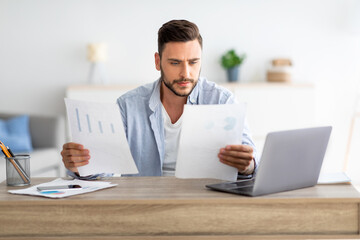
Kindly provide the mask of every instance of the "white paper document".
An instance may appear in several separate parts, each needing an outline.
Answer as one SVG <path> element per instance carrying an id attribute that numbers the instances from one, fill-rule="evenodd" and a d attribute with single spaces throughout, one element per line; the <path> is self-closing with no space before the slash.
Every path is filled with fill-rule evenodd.
<path id="1" fill-rule="evenodd" d="M 324 173 L 320 174 L 318 181 L 318 184 L 333 184 L 350 183 L 351 181 L 351 179 L 343 172 L 335 172 L 331 173 Z"/>
<path id="2" fill-rule="evenodd" d="M 116 186 L 118 184 L 111 184 L 110 182 L 94 181 L 85 181 L 76 179 L 72 180 L 64 180 L 59 178 L 49 182 L 40 184 L 24 189 L 14 190 L 10 190 L 7 192 L 14 194 L 30 195 L 37 196 L 52 198 L 63 198 L 75 195 L 87 193 L 99 190 Z M 38 191 L 36 187 L 42 186 L 40 187 L 49 186 L 62 186 L 64 185 L 79 185 L 82 187 L 78 189 L 77 188 L 71 189 L 58 189 L 42 191 Z"/>
<path id="3" fill-rule="evenodd" d="M 78 168 L 79 174 L 83 176 L 99 173 L 137 174 L 138 170 L 132 157 L 125 133 L 119 107 L 116 103 L 94 103 L 69 99 L 65 99 L 65 101 L 72 140 L 74 142 L 82 144 L 90 153 L 90 157 L 89 164 Z"/>
<path id="4" fill-rule="evenodd" d="M 237 180 L 237 169 L 233 167 L 224 164 L 220 162 L 218 156 L 219 150 L 227 145 L 241 144 L 244 125 L 246 106 L 245 104 L 227 104 L 223 105 L 185 105 L 184 109 L 183 118 L 175 176 L 179 178 L 213 178 L 231 181 Z"/>

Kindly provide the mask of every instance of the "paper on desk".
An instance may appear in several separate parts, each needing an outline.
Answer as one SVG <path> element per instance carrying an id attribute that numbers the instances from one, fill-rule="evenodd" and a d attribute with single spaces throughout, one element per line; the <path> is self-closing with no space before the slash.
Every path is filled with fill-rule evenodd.
<path id="1" fill-rule="evenodd" d="M 218 156 L 219 150 L 227 145 L 238 144 L 242 144 L 242 135 L 244 124 L 246 104 L 227 104 L 225 105 L 185 105 L 184 109 L 183 118 L 175 176 L 179 178 L 213 178 L 232 181 L 236 180 L 238 170 L 220 162 Z"/>
<path id="2" fill-rule="evenodd" d="M 107 103 L 93 103 L 69 99 L 65 99 L 69 124 L 72 137 L 72 141 L 82 144 L 85 148 L 89 149 L 91 158 L 88 164 L 78 168 L 79 174 L 83 176 L 99 173 L 110 173 L 133 174 L 137 174 L 138 171 L 131 154 L 124 130 L 119 107 L 117 104 Z"/>
<path id="3" fill-rule="evenodd" d="M 63 198 L 71 196 L 76 195 L 87 193 L 99 190 L 116 186 L 118 184 L 111 184 L 110 182 L 94 181 L 85 181 L 76 179 L 72 180 L 64 180 L 59 178 L 50 182 L 39 184 L 25 189 L 15 190 L 10 190 L 7 192 L 14 194 L 31 195 L 35 196 L 39 196 L 51 198 Z M 62 185 L 79 185 L 83 188 L 79 189 L 64 189 L 53 191 L 50 190 L 48 191 L 39 192 L 37 189 L 38 186 L 60 186 Z"/>
<path id="4" fill-rule="evenodd" d="M 334 184 L 347 183 L 351 182 L 351 179 L 343 172 L 336 172 L 332 173 L 326 173 L 320 174 L 318 181 L 318 184 Z"/>

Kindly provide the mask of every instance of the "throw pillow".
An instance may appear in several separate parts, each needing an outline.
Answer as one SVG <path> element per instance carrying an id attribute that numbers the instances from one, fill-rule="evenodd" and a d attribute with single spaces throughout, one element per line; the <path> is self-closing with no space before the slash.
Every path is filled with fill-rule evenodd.
<path id="1" fill-rule="evenodd" d="M 14 152 L 12 153 L 28 153 L 33 151 L 30 134 L 29 127 L 29 116 L 23 115 L 6 120 L 0 119 L 0 140 Z"/>

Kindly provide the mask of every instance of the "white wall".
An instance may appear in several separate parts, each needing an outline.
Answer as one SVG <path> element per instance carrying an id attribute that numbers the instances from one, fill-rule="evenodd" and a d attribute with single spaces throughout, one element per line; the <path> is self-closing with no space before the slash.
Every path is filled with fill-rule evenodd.
<path id="1" fill-rule="evenodd" d="M 319 89 L 317 105 L 319 124 L 334 124 L 333 143 L 338 150 L 331 154 L 334 162 L 328 170 L 337 170 L 340 166 L 345 150 L 353 98 L 360 81 L 360 19 L 360 1 L 352 0 L 239 0 L 214 1 L 202 0 L 193 1 L 187 0 L 179 1 L 159 0 L 155 1 L 141 0 L 65 0 L 61 1 L 31 0 L 0 0 L 0 111 L 55 114 L 64 112 L 63 96 L 67 85 L 86 83 L 90 64 L 86 59 L 86 45 L 91 42 L 106 41 L 109 49 L 109 58 L 106 66 L 110 83 L 123 84 L 141 84 L 155 80 L 159 75 L 154 66 L 153 55 L 157 48 L 157 31 L 162 24 L 171 19 L 187 19 L 196 23 L 200 28 L 204 41 L 203 65 L 202 74 L 215 82 L 225 82 L 225 73 L 219 63 L 220 55 L 230 48 L 235 48 L 240 52 L 245 52 L 248 57 L 241 70 L 241 82 L 255 82 L 264 81 L 266 68 L 270 59 L 276 57 L 290 57 L 294 63 L 294 82 L 313 82 Z"/>

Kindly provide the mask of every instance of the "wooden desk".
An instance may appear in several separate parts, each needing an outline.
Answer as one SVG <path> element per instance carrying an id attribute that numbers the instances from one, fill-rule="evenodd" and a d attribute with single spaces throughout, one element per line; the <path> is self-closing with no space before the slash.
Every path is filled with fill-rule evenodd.
<path id="1" fill-rule="evenodd" d="M 341 238 L 346 239 L 353 238 L 359 239 L 359 212 L 360 194 L 350 185 L 319 185 L 314 187 L 260 197 L 252 198 L 212 191 L 205 188 L 206 184 L 220 182 L 212 179 L 178 179 L 169 177 L 115 178 L 108 180 L 119 185 L 113 188 L 57 200 L 38 197 L 13 195 L 6 192 L 14 187 L 7 187 L 4 182 L 0 184 L 0 238 L 9 239 L 125 239 L 231 239 L 287 239 L 324 238 L 328 239 Z M 32 179 L 32 184 L 38 184 L 52 179 Z"/>

